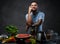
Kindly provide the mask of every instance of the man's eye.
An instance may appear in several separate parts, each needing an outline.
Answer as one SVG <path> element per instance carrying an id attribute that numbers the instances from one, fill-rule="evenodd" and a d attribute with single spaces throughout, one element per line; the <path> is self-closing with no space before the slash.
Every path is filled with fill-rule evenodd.
<path id="1" fill-rule="evenodd" d="M 32 6 L 34 6 L 33 4 Z"/>
<path id="2" fill-rule="evenodd" d="M 33 5 L 36 6 L 38 5 Z"/>

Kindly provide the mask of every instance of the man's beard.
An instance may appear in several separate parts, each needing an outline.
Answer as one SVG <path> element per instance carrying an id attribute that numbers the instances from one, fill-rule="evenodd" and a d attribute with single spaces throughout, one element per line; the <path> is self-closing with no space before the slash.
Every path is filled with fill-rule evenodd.
<path id="1" fill-rule="evenodd" d="M 32 10 L 32 12 L 36 12 L 38 10 Z"/>
<path id="2" fill-rule="evenodd" d="M 37 11 L 38 10 L 32 10 L 33 15 L 36 15 Z"/>

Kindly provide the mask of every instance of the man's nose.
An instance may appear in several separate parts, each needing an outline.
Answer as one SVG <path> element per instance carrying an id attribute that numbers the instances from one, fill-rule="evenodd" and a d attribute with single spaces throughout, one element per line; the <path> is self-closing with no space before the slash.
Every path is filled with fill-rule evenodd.
<path id="1" fill-rule="evenodd" d="M 35 7 L 36 6 L 32 7 L 35 8 Z"/>

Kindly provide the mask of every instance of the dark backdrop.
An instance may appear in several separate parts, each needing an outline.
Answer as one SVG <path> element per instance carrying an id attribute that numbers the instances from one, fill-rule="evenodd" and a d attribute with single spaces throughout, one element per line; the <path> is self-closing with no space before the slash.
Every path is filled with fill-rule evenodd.
<path id="1" fill-rule="evenodd" d="M 6 32 L 4 27 L 7 25 L 13 25 L 18 27 L 19 31 L 18 33 L 25 33 L 25 15 L 27 12 L 28 6 L 32 0 L 0 0 L 0 34 L 5 34 Z M 35 0 L 38 1 L 39 5 L 39 10 L 43 11 L 45 14 L 45 20 L 43 28 L 45 30 L 52 29 L 60 34 L 60 6 L 59 8 L 60 4 L 59 0 Z"/>

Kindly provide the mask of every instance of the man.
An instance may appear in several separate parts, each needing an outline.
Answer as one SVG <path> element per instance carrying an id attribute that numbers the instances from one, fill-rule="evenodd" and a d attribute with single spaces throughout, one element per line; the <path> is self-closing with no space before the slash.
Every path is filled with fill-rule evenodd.
<path id="1" fill-rule="evenodd" d="M 42 28 L 44 20 L 45 14 L 42 12 L 38 11 L 38 3 L 35 1 L 31 2 L 31 3 L 28 9 L 28 13 L 26 15 L 26 30 L 29 34 L 31 30 L 31 29 L 28 28 L 32 27 L 36 27 L 38 32 L 41 31 L 43 31 Z"/>

